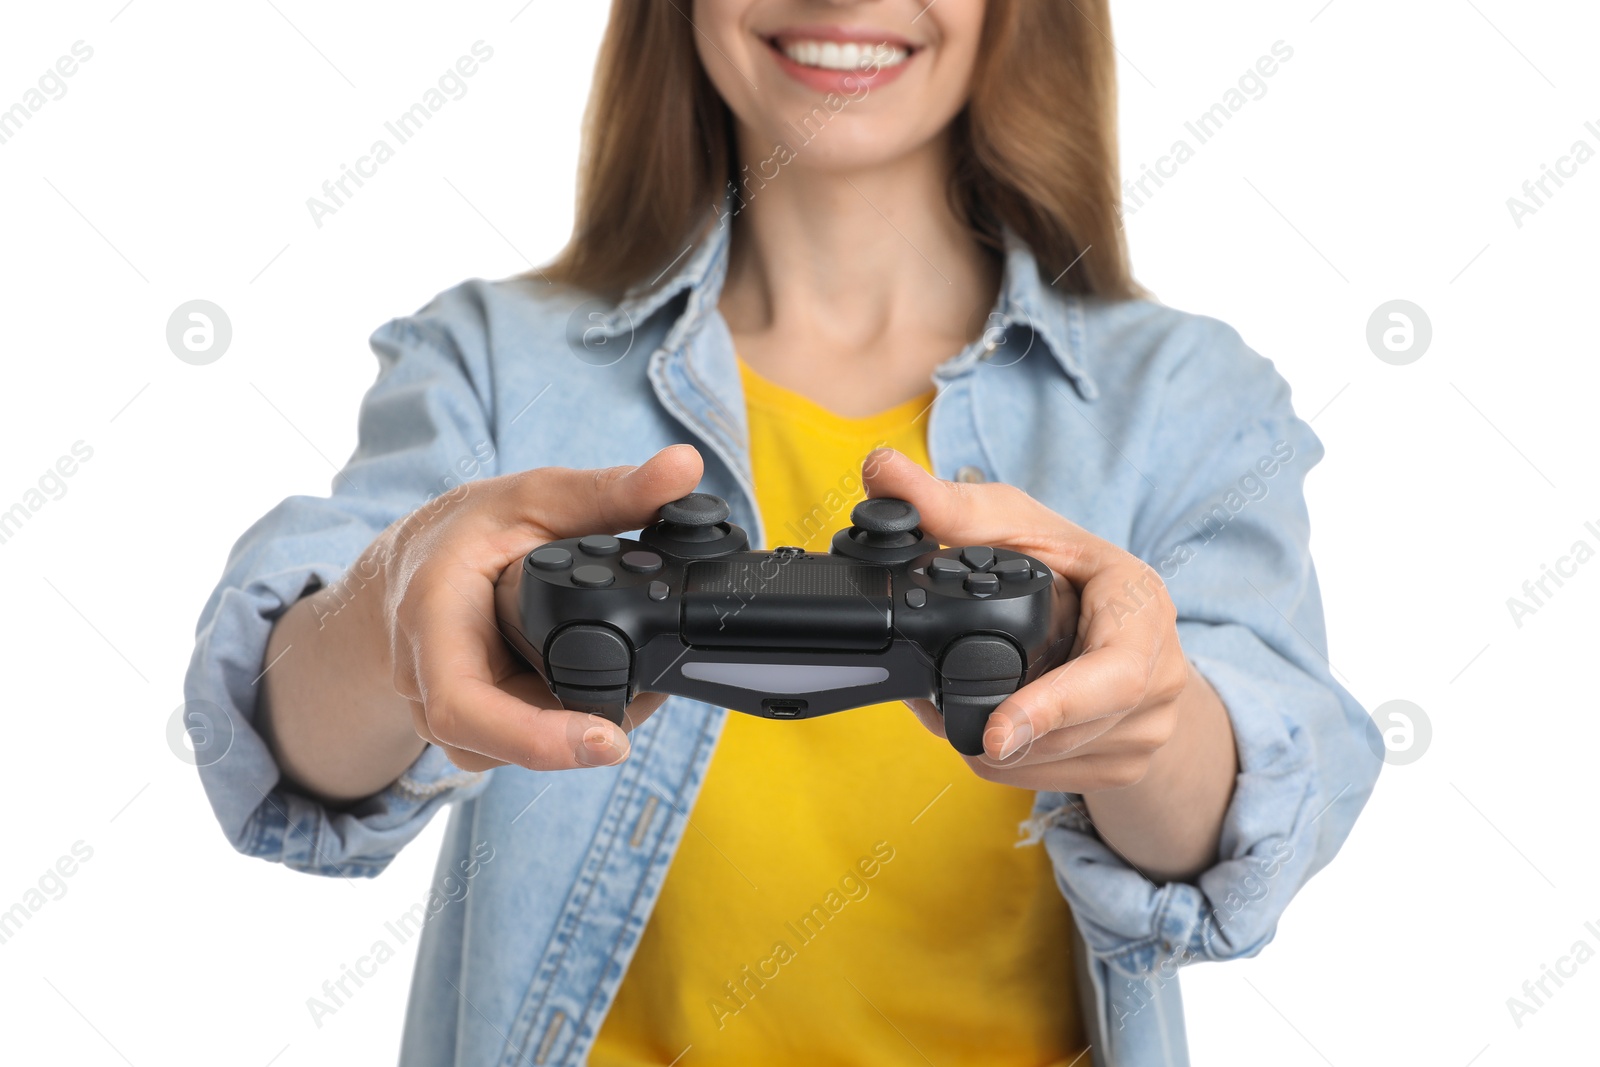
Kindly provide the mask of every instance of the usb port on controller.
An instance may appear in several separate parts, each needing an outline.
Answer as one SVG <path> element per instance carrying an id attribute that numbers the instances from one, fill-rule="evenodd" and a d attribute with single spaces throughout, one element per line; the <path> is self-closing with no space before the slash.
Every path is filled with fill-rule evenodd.
<path id="1" fill-rule="evenodd" d="M 806 707 L 806 700 L 767 698 L 762 700 L 762 709 L 765 715 L 774 718 L 798 718 Z"/>

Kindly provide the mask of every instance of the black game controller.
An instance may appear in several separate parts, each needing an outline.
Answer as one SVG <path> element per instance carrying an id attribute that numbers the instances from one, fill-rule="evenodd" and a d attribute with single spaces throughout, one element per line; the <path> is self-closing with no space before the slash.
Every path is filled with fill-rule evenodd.
<path id="1" fill-rule="evenodd" d="M 660 508 L 660 520 L 633 540 L 598 534 L 539 546 L 506 571 L 497 588 L 497 608 L 508 638 L 567 709 L 599 714 L 621 726 L 625 706 L 641 691 L 684 696 L 771 719 L 804 719 L 890 700 L 925 697 L 940 707 L 951 744 L 966 756 L 982 753 L 985 721 L 1002 700 L 1050 667 L 1053 575 L 1045 565 L 1021 553 L 988 547 L 943 548 L 922 533 L 916 508 L 899 499 L 873 498 L 854 507 L 851 528 L 836 533 L 828 556 L 789 547 L 749 552 L 746 532 L 727 521 L 729 506 L 714 495 L 692 494 Z"/>

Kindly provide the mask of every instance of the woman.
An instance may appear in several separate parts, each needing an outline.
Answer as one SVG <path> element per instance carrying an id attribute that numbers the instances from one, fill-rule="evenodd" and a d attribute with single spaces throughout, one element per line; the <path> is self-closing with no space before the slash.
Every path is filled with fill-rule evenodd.
<path id="1" fill-rule="evenodd" d="M 1186 1063 L 1176 968 L 1258 952 L 1290 898 L 1342 843 L 1376 776 L 1363 710 L 1329 677 L 1301 483 L 1322 452 L 1274 370 L 1226 327 L 1141 300 L 1130 278 L 1117 218 L 1111 49 L 1104 3 L 998 0 L 699 0 L 692 4 L 616 2 L 597 71 L 574 240 L 552 268 L 500 283 L 467 282 L 373 335 L 382 370 L 362 409 L 360 444 L 329 499 L 288 499 L 242 538 L 202 619 L 187 696 L 222 706 L 237 736 L 228 757 L 202 771 L 219 818 L 240 850 L 320 874 L 374 876 L 440 807 L 454 805 L 411 996 L 404 1063 Z M 1054 569 L 1073 659 L 1003 703 L 986 725 L 984 756 L 957 757 L 925 701 L 784 724 L 648 694 L 629 707 L 626 730 L 561 707 L 504 645 L 493 621 L 495 579 L 534 545 L 562 537 L 642 528 L 661 505 L 698 488 L 725 497 L 754 543 L 821 549 L 863 495 L 909 499 L 944 544 L 1006 544 Z M 340 982 L 307 1008 L 336 1011 Z"/>

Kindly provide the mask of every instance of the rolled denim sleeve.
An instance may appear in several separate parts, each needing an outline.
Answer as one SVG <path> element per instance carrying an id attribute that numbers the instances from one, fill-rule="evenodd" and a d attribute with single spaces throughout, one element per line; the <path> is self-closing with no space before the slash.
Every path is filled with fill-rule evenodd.
<path id="1" fill-rule="evenodd" d="M 443 295 L 416 316 L 387 323 L 371 337 L 381 368 L 360 409 L 359 444 L 326 498 L 291 497 L 274 508 L 239 538 L 198 622 L 196 644 L 185 682 L 186 719 L 205 791 L 229 841 L 240 851 L 308 872 L 336 876 L 376 876 L 442 806 L 482 790 L 487 776 L 460 771 L 430 745 L 406 772 L 380 794 L 334 809 L 290 787 L 254 724 L 268 638 L 276 619 L 307 593 L 341 581 L 340 600 L 372 594 L 349 567 L 386 526 L 474 478 L 494 474 L 494 438 L 479 384 L 488 380 L 480 359 L 472 289 L 466 286 Z"/>
<path id="2" fill-rule="evenodd" d="M 1254 955 L 1272 939 L 1279 918 L 1295 893 L 1340 847 L 1371 790 L 1381 763 L 1368 739 L 1374 728 L 1364 710 L 1334 677 L 1327 655 L 1322 603 L 1310 552 L 1303 479 L 1324 452 L 1313 431 L 1291 411 L 1288 388 L 1268 362 L 1250 352 L 1232 331 L 1214 323 L 1206 347 L 1173 371 L 1160 423 L 1142 467 L 1154 483 L 1135 521 L 1130 549 L 1158 570 L 1178 608 L 1178 631 L 1185 654 L 1216 690 L 1230 714 L 1239 761 L 1235 790 L 1222 827 L 1218 863 L 1188 883 L 1154 884 L 1098 838 L 1079 796 L 1042 793 L 1036 815 L 1061 883 L 1093 954 L 1128 976 L 1142 976 L 1193 961 Z"/>

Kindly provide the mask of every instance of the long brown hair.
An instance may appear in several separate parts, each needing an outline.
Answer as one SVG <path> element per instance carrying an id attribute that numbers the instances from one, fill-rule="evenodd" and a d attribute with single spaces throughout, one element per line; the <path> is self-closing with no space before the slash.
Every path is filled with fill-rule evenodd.
<path id="1" fill-rule="evenodd" d="M 1136 295 L 1119 218 L 1114 51 L 1109 35 L 1108 0 L 989 0 L 970 97 L 952 130 L 957 163 L 951 177 L 951 204 L 981 242 L 999 250 L 1004 227 L 1012 230 L 1032 249 L 1044 278 L 1065 291 L 1114 299 Z M 698 61 L 691 24 L 676 4 L 651 0 L 614 0 L 586 113 L 574 235 L 545 275 L 585 290 L 613 295 L 659 274 L 705 226 L 736 168 L 732 116 Z"/>

